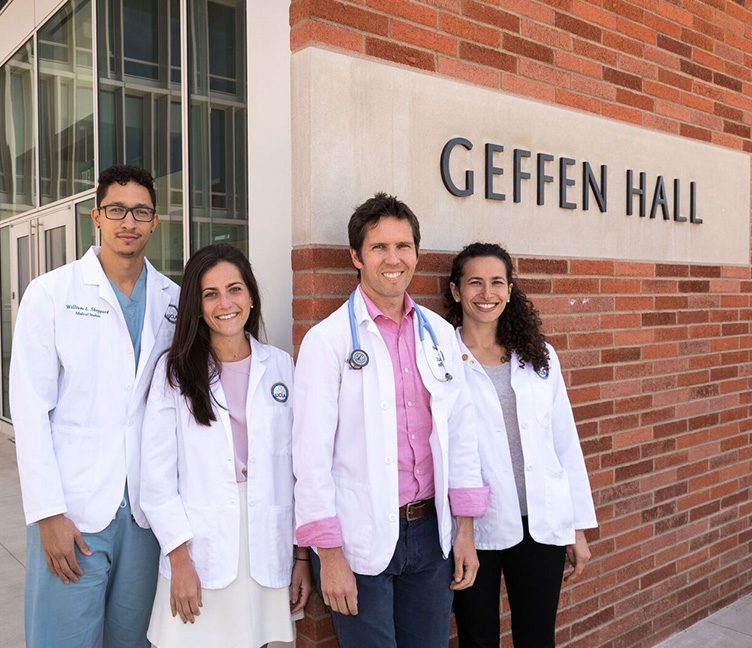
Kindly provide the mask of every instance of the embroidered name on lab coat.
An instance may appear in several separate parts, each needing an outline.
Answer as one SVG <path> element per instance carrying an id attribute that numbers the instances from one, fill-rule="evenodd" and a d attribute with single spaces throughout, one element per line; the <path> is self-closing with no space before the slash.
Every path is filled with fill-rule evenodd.
<path id="1" fill-rule="evenodd" d="M 66 304 L 66 309 L 72 311 L 77 316 L 87 317 L 100 318 L 104 315 L 108 315 L 110 311 L 108 310 L 101 309 L 91 306 L 80 306 L 76 304 Z"/>

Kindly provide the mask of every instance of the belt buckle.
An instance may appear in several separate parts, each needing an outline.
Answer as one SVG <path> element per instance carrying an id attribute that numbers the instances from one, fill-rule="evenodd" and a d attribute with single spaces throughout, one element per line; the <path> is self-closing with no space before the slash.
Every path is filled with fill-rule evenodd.
<path id="1" fill-rule="evenodd" d="M 411 502 L 406 505 L 406 520 L 409 522 L 415 519 L 420 519 L 417 517 L 413 519 L 411 512 L 414 509 L 416 509 L 416 516 L 425 504 L 425 499 L 417 502 Z"/>

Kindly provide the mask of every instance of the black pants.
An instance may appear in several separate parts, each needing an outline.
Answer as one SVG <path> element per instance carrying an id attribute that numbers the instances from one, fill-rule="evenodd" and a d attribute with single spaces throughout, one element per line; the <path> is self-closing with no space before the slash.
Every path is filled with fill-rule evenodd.
<path id="1" fill-rule="evenodd" d="M 454 608 L 457 623 L 460 648 L 498 648 L 500 644 L 500 614 L 499 607 L 501 576 L 503 572 L 511 613 L 513 642 L 515 648 L 553 648 L 555 644 L 555 622 L 564 567 L 565 547 L 541 544 L 532 539 L 528 530 L 527 517 L 523 517 L 524 538 L 518 545 L 505 550 L 491 551 L 479 550 L 480 569 L 473 587 L 455 593 Z"/>

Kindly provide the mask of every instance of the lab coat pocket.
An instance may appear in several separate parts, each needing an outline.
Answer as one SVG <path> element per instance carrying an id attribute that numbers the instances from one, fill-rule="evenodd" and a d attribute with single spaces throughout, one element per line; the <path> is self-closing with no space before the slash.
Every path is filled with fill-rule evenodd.
<path id="1" fill-rule="evenodd" d="M 60 472 L 63 489 L 65 493 L 81 493 L 90 492 L 93 485 L 97 483 L 97 474 L 101 464 L 100 457 L 102 449 L 102 436 L 99 428 L 91 428 L 51 423 L 51 432 L 54 450 Z"/>
<path id="2" fill-rule="evenodd" d="M 370 496 L 370 490 L 367 484 L 353 481 L 339 477 L 333 476 L 335 488 L 335 507 L 341 526 L 345 553 L 366 560 L 370 558 L 370 546 L 373 529 L 372 511 L 373 507 Z"/>
<path id="3" fill-rule="evenodd" d="M 265 425 L 265 435 L 269 452 L 273 455 L 291 455 L 292 437 L 292 428 L 293 412 L 291 407 L 287 406 L 264 406 L 263 413 Z"/>
<path id="4" fill-rule="evenodd" d="M 202 506 L 183 503 L 193 536 L 188 542 L 188 551 L 201 581 L 210 580 L 214 577 L 213 569 L 217 561 L 217 544 L 218 516 L 219 506 Z"/>
<path id="5" fill-rule="evenodd" d="M 568 477 L 564 469 L 552 470 L 546 467 L 544 471 L 546 519 L 552 529 L 568 529 L 573 527 L 574 519 L 574 513 Z"/>

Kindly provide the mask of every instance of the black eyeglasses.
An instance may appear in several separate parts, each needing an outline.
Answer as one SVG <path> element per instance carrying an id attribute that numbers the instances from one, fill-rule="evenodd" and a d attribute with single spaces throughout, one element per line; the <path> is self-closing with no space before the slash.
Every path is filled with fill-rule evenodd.
<path id="1" fill-rule="evenodd" d="M 97 209 L 100 211 L 104 210 L 105 216 L 108 220 L 124 220 L 128 212 L 132 213 L 134 220 L 141 222 L 152 222 L 157 210 L 145 207 L 126 207 L 119 205 L 104 205 Z"/>

